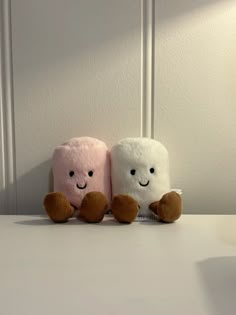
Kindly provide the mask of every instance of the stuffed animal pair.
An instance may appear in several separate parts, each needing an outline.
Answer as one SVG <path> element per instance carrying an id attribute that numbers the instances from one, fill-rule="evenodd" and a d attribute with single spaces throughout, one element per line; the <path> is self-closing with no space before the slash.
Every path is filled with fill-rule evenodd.
<path id="1" fill-rule="evenodd" d="M 171 191 L 169 173 L 168 153 L 165 147 L 158 141 L 146 138 L 127 138 L 120 141 L 109 151 L 105 143 L 97 139 L 86 137 L 72 139 L 56 148 L 53 155 L 53 166 L 54 192 L 47 194 L 44 200 L 44 205 L 47 213 L 51 220 L 57 223 L 65 222 L 75 214 L 79 219 L 88 223 L 97 223 L 101 221 L 109 209 L 117 221 L 121 223 L 132 223 L 137 216 L 149 217 L 151 213 L 158 219 L 167 223 L 173 222 L 180 217 L 182 209 L 181 197 L 178 193 Z"/>

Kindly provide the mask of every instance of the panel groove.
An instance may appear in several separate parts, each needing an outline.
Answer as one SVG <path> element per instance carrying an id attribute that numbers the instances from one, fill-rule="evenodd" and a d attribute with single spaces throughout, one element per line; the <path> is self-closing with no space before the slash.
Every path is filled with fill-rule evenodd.
<path id="1" fill-rule="evenodd" d="M 4 155 L 5 157 L 4 150 L 4 137 L 3 118 L 3 111 L 2 92 L 2 77 L 0 76 L 0 101 L 0 214 L 5 212 L 5 188 L 6 184 L 5 177 L 5 163 Z M 1 48 L 2 46 L 2 40 L 1 42 Z M 2 56 L 1 49 L 0 51 L 0 52 Z M 1 67 L 1 63 L 0 65 Z"/>
<path id="2" fill-rule="evenodd" d="M 154 58 L 155 54 L 154 53 L 155 45 L 154 40 L 155 36 L 154 32 L 155 20 L 155 10 L 154 6 L 155 4 L 155 0 L 142 0 L 142 27 L 141 31 L 142 37 L 142 45 L 141 72 L 142 70 L 141 78 L 142 76 L 141 89 L 142 93 L 141 98 L 141 136 L 154 138 Z"/>
<path id="3" fill-rule="evenodd" d="M 14 115 L 13 92 L 12 58 L 11 26 L 11 0 L 1 0 L 1 71 L 1 114 L 2 147 L 1 151 L 3 168 L 3 188 L 5 191 L 5 207 L 4 212 L 10 214 L 14 214 L 17 212 L 16 207 L 16 178 L 15 155 L 15 130 Z"/>

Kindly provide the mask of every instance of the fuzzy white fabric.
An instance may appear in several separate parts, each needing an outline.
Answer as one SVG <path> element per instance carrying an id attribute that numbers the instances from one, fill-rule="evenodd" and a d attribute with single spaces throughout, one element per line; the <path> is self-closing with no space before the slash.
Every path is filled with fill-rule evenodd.
<path id="1" fill-rule="evenodd" d="M 112 174 L 112 184 L 113 196 L 119 194 L 127 194 L 133 197 L 138 203 L 140 207 L 139 214 L 141 216 L 150 216 L 151 212 L 149 209 L 149 205 L 153 202 L 160 200 L 164 194 L 171 191 L 170 186 L 168 151 L 161 143 L 155 140 L 147 138 L 127 138 L 120 141 L 112 147 L 111 152 Z M 131 175 L 131 170 L 135 170 L 135 174 Z"/>

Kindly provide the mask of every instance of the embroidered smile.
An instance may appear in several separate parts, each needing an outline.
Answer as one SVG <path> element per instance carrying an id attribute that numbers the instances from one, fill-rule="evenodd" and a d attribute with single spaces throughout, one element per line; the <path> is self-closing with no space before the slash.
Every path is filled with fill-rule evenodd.
<path id="1" fill-rule="evenodd" d="M 144 187 L 148 186 L 149 182 L 149 179 L 148 182 L 146 184 L 142 184 L 140 181 L 139 184 L 143 187 Z"/>
<path id="2" fill-rule="evenodd" d="M 76 185 L 78 189 L 82 189 L 81 190 L 86 188 L 87 187 L 87 183 L 86 182 L 84 186 L 82 186 L 82 187 L 77 184 L 78 185 Z"/>

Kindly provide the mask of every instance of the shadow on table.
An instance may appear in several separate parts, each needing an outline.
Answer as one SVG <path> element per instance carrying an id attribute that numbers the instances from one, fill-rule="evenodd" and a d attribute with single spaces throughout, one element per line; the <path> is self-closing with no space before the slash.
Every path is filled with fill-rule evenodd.
<path id="1" fill-rule="evenodd" d="M 213 310 L 212 314 L 223 315 L 236 315 L 236 256 L 229 257 L 217 257 L 208 259 L 198 263 L 198 270 L 205 289 L 206 299 L 208 299 L 211 306 Z"/>
<path id="2" fill-rule="evenodd" d="M 141 221 L 137 223 L 145 225 L 152 225 L 150 226 L 156 225 L 157 226 L 161 226 L 170 225 L 157 220 L 155 221 L 151 220 L 153 221 Z"/>
<path id="3" fill-rule="evenodd" d="M 30 226 L 46 226 L 53 225 L 51 226 L 62 225 L 89 225 L 89 223 L 86 223 L 74 218 L 69 219 L 66 223 L 58 223 L 56 224 L 49 219 L 49 218 L 42 216 L 32 216 L 30 219 L 26 220 L 22 220 L 14 222 L 16 224 Z M 111 219 L 106 220 L 99 223 L 96 223 L 96 225 L 107 226 L 120 226 L 120 225 L 115 219 L 111 218 Z"/>
<path id="4" fill-rule="evenodd" d="M 74 218 L 69 219 L 66 223 L 58 223 L 56 224 L 53 222 L 48 218 L 44 216 L 31 216 L 31 218 L 27 220 L 22 220 L 14 222 L 15 224 L 31 226 L 36 226 L 63 225 L 87 225 L 90 223 L 86 223 Z M 111 217 L 99 223 L 96 223 L 96 225 L 107 226 L 125 226 L 129 227 L 131 225 L 129 224 L 121 224 Z M 161 225 L 165 226 L 166 224 L 159 221 L 139 221 L 136 223 L 147 225 L 157 225 L 155 226 Z"/>

